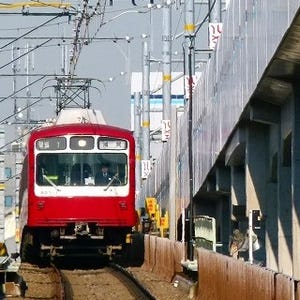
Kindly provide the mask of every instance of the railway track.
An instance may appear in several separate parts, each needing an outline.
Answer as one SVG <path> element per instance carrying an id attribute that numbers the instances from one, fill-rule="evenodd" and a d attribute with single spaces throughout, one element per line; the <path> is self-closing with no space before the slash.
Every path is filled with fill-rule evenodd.
<path id="1" fill-rule="evenodd" d="M 45 299 L 43 300 L 51 299 L 62 300 L 66 299 L 64 296 L 64 288 L 61 275 L 59 270 L 55 266 L 51 266 L 43 268 L 40 268 L 37 266 L 26 263 L 21 263 L 18 273 L 24 280 L 24 286 L 22 287 L 24 296 L 23 298 L 28 299 Z M 10 297 L 6 299 L 19 299 L 21 298 L 15 297 Z"/>
<path id="2" fill-rule="evenodd" d="M 138 280 L 130 273 L 125 269 L 117 265 L 113 264 L 110 266 L 114 271 L 118 271 L 114 275 L 119 278 L 127 287 L 132 293 L 135 297 L 135 299 L 144 299 L 155 300 L 155 298 Z"/>
<path id="3" fill-rule="evenodd" d="M 21 264 L 19 273 L 24 279 L 26 284 L 25 299 L 55 299 L 60 300 L 105 299 L 131 300 L 136 299 L 155 299 L 148 290 L 143 287 L 129 272 L 117 265 L 112 264 L 99 269 L 59 269 L 54 266 L 40 268 L 34 265 L 26 264 Z M 21 299 L 16 297 L 12 298 L 6 299 Z"/>
<path id="4" fill-rule="evenodd" d="M 124 269 L 116 265 L 110 265 L 103 268 L 95 270 L 61 270 L 62 275 L 65 287 L 65 291 L 66 299 L 72 299 L 76 300 L 87 299 L 100 299 L 107 300 L 105 299 L 129 300 L 140 299 L 151 300 L 155 299 L 133 276 Z"/>

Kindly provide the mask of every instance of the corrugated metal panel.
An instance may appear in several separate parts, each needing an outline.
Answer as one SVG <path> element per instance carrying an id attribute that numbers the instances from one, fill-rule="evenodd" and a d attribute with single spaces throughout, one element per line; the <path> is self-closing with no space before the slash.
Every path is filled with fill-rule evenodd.
<path id="1" fill-rule="evenodd" d="M 205 249 L 200 248 L 196 250 L 195 257 L 197 258 L 198 272 L 198 281 L 196 295 L 196 299 L 203 300 L 230 300 L 234 299 L 249 300 L 278 300 L 299 300 L 299 282 L 292 278 L 275 272 L 269 269 L 264 268 Z M 169 281 L 174 277 L 176 270 L 181 271 L 180 260 L 180 255 L 185 247 L 185 244 L 158 237 L 145 235 L 145 261 L 142 267 L 154 273 L 160 278 Z"/>
<path id="2" fill-rule="evenodd" d="M 200 187 L 233 129 L 256 87 L 266 67 L 272 58 L 285 32 L 289 26 L 299 6 L 299 1 L 288 1 L 272 0 L 258 1 L 247 0 L 243 1 L 231 1 L 224 22 L 223 32 L 216 49 L 216 55 L 212 57 L 207 66 L 195 89 L 193 104 L 194 115 L 193 120 L 194 161 L 197 166 L 195 170 L 195 192 Z"/>
<path id="3" fill-rule="evenodd" d="M 192 130 L 193 152 L 193 194 L 195 195 L 204 184 L 207 177 L 229 137 L 242 115 L 267 67 L 299 8 L 300 0 L 274 0 L 255 1 L 249 0 L 231 1 L 224 20 L 223 32 L 216 49 L 210 60 L 205 64 L 203 64 L 193 96 L 193 126 Z M 169 161 L 170 145 L 164 145 L 161 157 L 155 161 L 154 168 L 143 187 L 141 194 L 145 197 L 156 197 L 163 206 L 170 200 L 168 186 L 170 180 L 176 180 L 176 210 L 177 216 L 189 205 L 190 197 L 189 187 L 188 138 L 188 102 L 184 108 L 185 112 L 179 119 L 176 134 L 177 155 L 176 153 L 177 176 L 170 178 L 168 165 Z M 170 220 L 171 223 L 178 220 Z"/>
<path id="4" fill-rule="evenodd" d="M 276 283 L 275 284 L 275 294 L 276 296 L 275 300 L 289 300 L 294 299 L 294 287 L 295 283 L 293 279 L 289 277 L 282 274 L 277 274 L 275 278 Z"/>
<path id="5" fill-rule="evenodd" d="M 300 300 L 300 283 L 298 280 L 295 284 L 295 300 Z"/>
<path id="6" fill-rule="evenodd" d="M 197 250 L 198 262 L 198 288 L 197 299 L 220 299 L 225 300 L 238 299 L 249 300 L 258 299 L 262 300 L 277 299 L 294 299 L 292 298 L 275 298 L 275 281 L 275 272 L 254 265 L 248 264 L 240 260 L 236 260 L 232 258 L 210 251 L 201 248 Z M 287 282 L 283 282 L 284 290 L 287 288 Z"/>

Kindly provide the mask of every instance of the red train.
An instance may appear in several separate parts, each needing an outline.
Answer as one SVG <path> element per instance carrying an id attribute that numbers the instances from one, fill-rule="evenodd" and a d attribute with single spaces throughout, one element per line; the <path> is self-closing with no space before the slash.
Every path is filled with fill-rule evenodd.
<path id="1" fill-rule="evenodd" d="M 112 255 L 116 252 L 122 252 L 137 221 L 137 215 L 135 207 L 135 141 L 130 131 L 100 123 L 97 111 L 82 109 L 62 112 L 56 124 L 34 130 L 30 134 L 20 182 L 20 221 L 21 243 L 20 255 L 22 261 L 32 261 L 43 257 L 69 255 Z M 104 181 L 99 180 L 103 166 L 108 175 Z"/>

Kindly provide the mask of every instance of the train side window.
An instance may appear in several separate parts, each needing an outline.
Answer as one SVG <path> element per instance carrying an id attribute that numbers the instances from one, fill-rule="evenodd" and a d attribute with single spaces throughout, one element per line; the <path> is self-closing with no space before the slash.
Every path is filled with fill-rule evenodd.
<path id="1" fill-rule="evenodd" d="M 57 159 L 57 155 L 50 154 L 39 154 L 36 158 L 37 165 L 36 176 L 36 181 L 38 185 L 51 185 L 55 184 L 55 186 L 58 182 L 58 172 Z"/>
<path id="2" fill-rule="evenodd" d="M 36 177 L 36 181 L 38 185 L 47 185 L 47 181 L 46 183 L 44 176 L 46 176 L 48 172 L 47 169 L 47 167 L 44 160 L 43 160 L 41 156 L 38 156 L 37 159 L 37 168 Z"/>

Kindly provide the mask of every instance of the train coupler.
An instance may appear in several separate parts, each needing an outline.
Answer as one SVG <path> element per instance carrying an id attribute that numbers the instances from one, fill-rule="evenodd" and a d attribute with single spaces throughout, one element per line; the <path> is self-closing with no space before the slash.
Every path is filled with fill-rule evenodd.
<path id="1" fill-rule="evenodd" d="M 111 246 L 107 246 L 106 249 L 106 256 L 107 254 L 110 258 L 112 255 L 113 253 L 114 255 L 115 250 L 122 250 L 122 245 L 109 245 Z"/>

